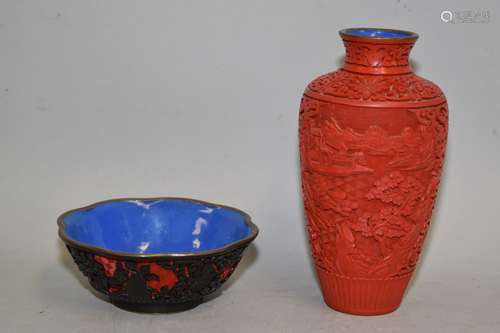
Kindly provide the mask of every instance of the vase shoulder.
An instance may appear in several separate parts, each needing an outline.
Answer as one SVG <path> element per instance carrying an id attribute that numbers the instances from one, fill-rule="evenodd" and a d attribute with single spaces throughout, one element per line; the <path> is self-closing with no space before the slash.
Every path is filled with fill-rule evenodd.
<path id="1" fill-rule="evenodd" d="M 386 107 L 407 108 L 422 107 L 441 104 L 447 101 L 440 88 L 432 82 L 417 75 L 412 72 L 404 74 L 394 75 L 375 75 L 356 73 L 351 72 L 344 69 L 340 69 L 321 76 L 312 81 L 307 87 L 305 91 L 306 96 L 323 101 L 343 104 L 373 107 Z"/>

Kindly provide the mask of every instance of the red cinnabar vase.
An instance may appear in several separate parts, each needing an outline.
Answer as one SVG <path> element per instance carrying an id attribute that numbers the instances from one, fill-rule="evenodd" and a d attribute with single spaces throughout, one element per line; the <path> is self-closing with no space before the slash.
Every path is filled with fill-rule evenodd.
<path id="1" fill-rule="evenodd" d="M 301 101 L 300 118 L 300 147 L 303 196 L 312 254 L 325 303 L 338 311 L 361 315 L 377 315 L 393 311 L 399 306 L 418 259 L 429 225 L 439 185 L 447 138 L 448 111 L 445 96 L 435 84 L 414 74 L 409 66 L 409 54 L 418 36 L 411 32 L 383 29 L 355 28 L 340 31 L 346 49 L 345 64 L 341 69 L 319 77 L 309 84 Z"/>

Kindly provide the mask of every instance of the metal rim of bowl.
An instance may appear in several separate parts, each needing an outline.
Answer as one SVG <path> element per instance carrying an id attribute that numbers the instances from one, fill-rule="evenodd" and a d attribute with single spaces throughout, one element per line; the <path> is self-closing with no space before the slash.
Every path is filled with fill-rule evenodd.
<path id="1" fill-rule="evenodd" d="M 59 237 L 67 244 L 81 249 L 108 257 L 135 259 L 176 259 L 191 258 L 211 256 L 224 253 L 242 246 L 246 246 L 256 238 L 259 232 L 258 227 L 251 221 L 251 217 L 245 212 L 237 208 L 229 206 L 190 198 L 180 197 L 144 197 L 142 198 L 135 197 L 131 198 L 117 198 L 99 201 L 83 207 L 72 209 L 61 214 L 57 219 Z M 69 237 L 65 232 L 65 228 L 64 221 L 65 217 L 72 213 L 79 211 L 85 211 L 94 208 L 99 205 L 112 202 L 127 201 L 134 200 L 143 201 L 166 200 L 181 200 L 206 205 L 210 207 L 215 207 L 226 208 L 240 213 L 244 218 L 245 222 L 250 228 L 250 234 L 239 240 L 230 243 L 224 246 L 209 250 L 197 252 L 171 253 L 134 254 L 134 253 L 115 251 L 77 241 Z"/>

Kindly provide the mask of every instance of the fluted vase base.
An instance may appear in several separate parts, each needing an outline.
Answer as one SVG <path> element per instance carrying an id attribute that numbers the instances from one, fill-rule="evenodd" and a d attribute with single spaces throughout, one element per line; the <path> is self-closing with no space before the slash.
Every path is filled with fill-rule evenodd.
<path id="1" fill-rule="evenodd" d="M 317 269 L 317 273 L 321 287 L 325 303 L 335 310 L 346 313 L 357 315 L 379 315 L 389 313 L 395 311 L 400 305 L 407 286 L 412 274 L 410 273 L 400 277 L 387 279 L 370 279 L 346 277 L 326 272 L 321 269 Z"/>

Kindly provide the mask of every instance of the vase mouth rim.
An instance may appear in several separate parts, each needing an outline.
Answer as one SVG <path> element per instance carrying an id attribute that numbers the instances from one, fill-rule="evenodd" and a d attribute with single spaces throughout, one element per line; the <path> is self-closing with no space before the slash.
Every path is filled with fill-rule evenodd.
<path id="1" fill-rule="evenodd" d="M 404 30 L 392 29 L 380 28 L 358 27 L 353 28 L 348 28 L 340 30 L 339 33 L 342 38 L 354 38 L 360 40 L 364 40 L 368 41 L 372 40 L 377 41 L 409 41 L 413 42 L 419 37 L 417 33 L 409 31 Z"/>

